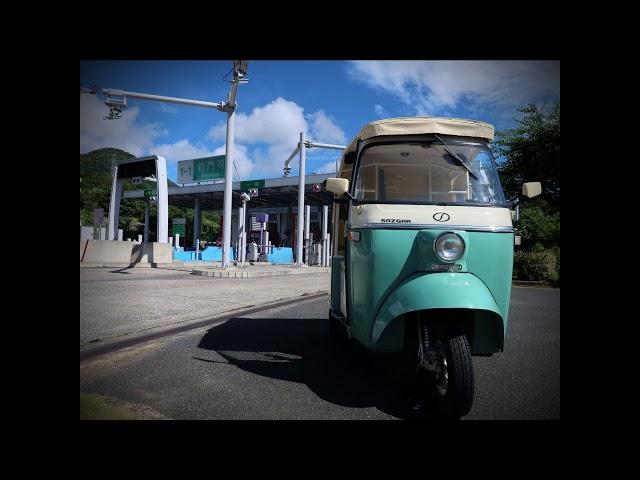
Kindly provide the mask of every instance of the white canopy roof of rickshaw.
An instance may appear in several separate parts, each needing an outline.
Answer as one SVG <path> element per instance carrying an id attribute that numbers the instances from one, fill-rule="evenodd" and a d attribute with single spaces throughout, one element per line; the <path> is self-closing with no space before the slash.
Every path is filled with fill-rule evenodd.
<path id="1" fill-rule="evenodd" d="M 484 122 L 474 120 L 443 117 L 401 117 L 379 120 L 366 124 L 350 144 L 344 151 L 343 155 L 356 149 L 357 141 L 379 136 L 400 135 L 436 134 L 486 138 L 491 141 L 494 139 L 494 126 Z"/>

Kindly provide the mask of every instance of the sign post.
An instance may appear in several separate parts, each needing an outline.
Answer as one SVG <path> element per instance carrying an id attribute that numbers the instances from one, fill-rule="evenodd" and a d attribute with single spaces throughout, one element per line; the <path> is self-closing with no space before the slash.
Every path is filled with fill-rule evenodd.
<path id="1" fill-rule="evenodd" d="M 104 219 L 104 209 L 100 208 L 96 208 L 98 209 L 94 209 L 94 225 L 98 225 L 99 231 L 100 233 Z M 101 234 L 97 237 L 102 240 Z"/>
<path id="2" fill-rule="evenodd" d="M 97 225 L 101 225 L 103 222 L 104 211 L 102 208 L 98 208 L 94 210 L 94 224 Z"/>

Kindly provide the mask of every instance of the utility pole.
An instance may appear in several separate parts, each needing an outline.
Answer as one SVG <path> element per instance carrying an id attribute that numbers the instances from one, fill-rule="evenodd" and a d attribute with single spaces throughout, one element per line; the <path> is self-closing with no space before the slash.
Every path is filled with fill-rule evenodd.
<path id="1" fill-rule="evenodd" d="M 285 160 L 284 169 L 284 176 L 287 177 L 291 170 L 290 163 L 298 153 L 300 158 L 298 190 L 298 211 L 296 241 L 296 266 L 303 266 L 304 262 L 302 261 L 303 251 L 304 207 L 305 174 L 306 156 L 306 149 L 315 147 L 328 149 L 345 150 L 347 146 L 331 144 L 316 143 L 306 139 L 305 132 L 300 132 L 300 136 L 298 144 L 296 148 L 290 156 Z"/>

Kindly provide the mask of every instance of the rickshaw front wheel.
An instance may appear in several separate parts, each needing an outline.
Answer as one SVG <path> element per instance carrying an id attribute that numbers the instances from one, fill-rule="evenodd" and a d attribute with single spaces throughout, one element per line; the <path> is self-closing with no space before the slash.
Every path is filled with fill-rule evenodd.
<path id="1" fill-rule="evenodd" d="M 472 360 L 469 344 L 465 334 L 452 334 L 436 340 L 431 348 L 432 358 L 430 363 L 422 358 L 422 348 L 418 349 L 417 367 L 419 371 L 419 377 L 425 381 L 431 384 L 429 390 L 433 391 L 436 402 L 440 410 L 447 416 L 459 418 L 469 413 L 472 405 L 474 393 L 474 384 Z"/>

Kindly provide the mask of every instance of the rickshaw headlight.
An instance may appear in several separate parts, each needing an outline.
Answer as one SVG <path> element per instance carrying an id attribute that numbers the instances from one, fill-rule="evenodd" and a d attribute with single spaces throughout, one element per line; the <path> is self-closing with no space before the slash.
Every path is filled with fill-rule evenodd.
<path id="1" fill-rule="evenodd" d="M 465 244 L 462 238 L 457 234 L 450 232 L 439 235 L 434 244 L 434 250 L 439 259 L 446 262 L 453 262 L 461 258 L 465 250 Z"/>

